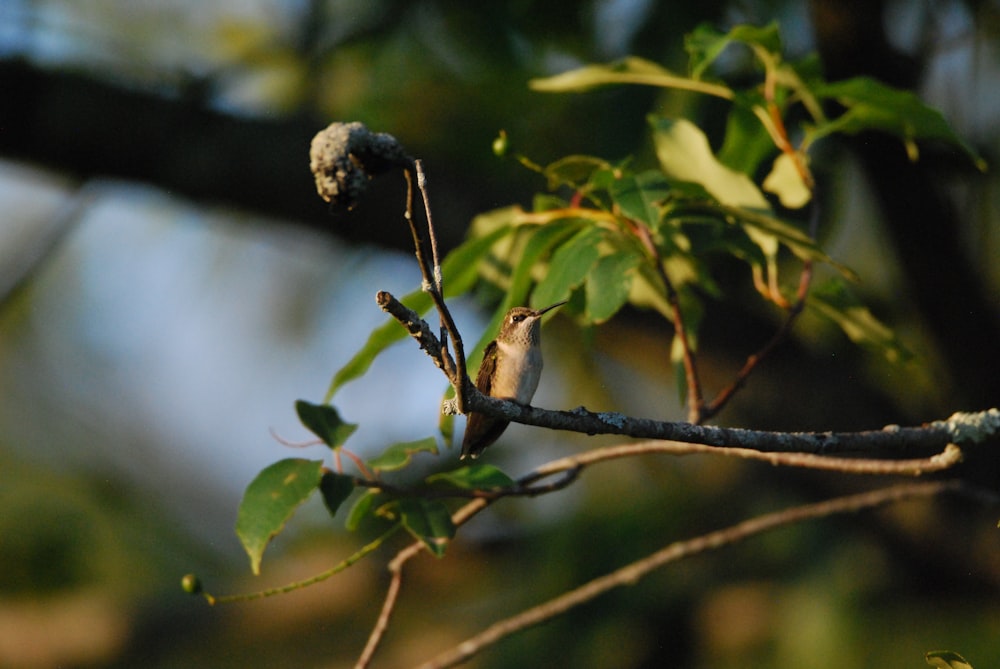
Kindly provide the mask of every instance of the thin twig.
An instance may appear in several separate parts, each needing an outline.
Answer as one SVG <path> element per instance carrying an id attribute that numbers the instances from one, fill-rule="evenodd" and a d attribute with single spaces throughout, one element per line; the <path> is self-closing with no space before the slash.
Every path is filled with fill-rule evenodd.
<path id="1" fill-rule="evenodd" d="M 392 575 L 385 599 L 379 616 L 363 651 L 355 665 L 355 669 L 365 669 L 370 663 L 386 631 L 397 601 L 402 582 L 402 569 L 390 570 Z"/>
<path id="2" fill-rule="evenodd" d="M 378 618 L 367 641 L 361 656 L 356 664 L 354 669 L 364 669 L 370 662 L 381 643 L 397 602 L 402 583 L 402 569 L 406 563 L 425 549 L 425 544 L 418 540 L 401 549 L 393 559 L 388 563 L 387 568 L 391 575 L 390 584 Z M 465 523 L 479 512 L 488 507 L 491 501 L 484 499 L 476 499 L 464 505 L 452 515 L 452 522 L 457 527 Z"/>
<path id="3" fill-rule="evenodd" d="M 701 413 L 701 420 L 706 421 L 718 414 L 747 382 L 750 376 L 760 363 L 770 355 L 789 335 L 796 320 L 803 310 L 805 305 L 804 300 L 800 299 L 788 309 L 786 317 L 782 324 L 763 347 L 749 356 L 731 383 L 717 394 L 714 400 L 703 406 Z M 810 270 L 808 274 L 804 269 L 800 283 L 800 293 L 802 285 L 808 285 L 806 276 L 811 276 L 811 261 L 807 261 Z"/>
<path id="4" fill-rule="evenodd" d="M 211 605 L 225 603 L 250 601 L 289 593 L 321 582 L 345 570 L 378 548 L 390 537 L 399 530 L 401 526 L 396 525 L 330 569 L 305 579 L 297 581 L 278 587 L 246 594 L 215 596 L 208 593 L 202 593 L 205 598 Z"/>
<path id="5" fill-rule="evenodd" d="M 415 255 L 424 280 L 424 290 L 430 292 L 433 288 L 432 278 L 433 274 L 424 251 L 424 244 L 414 218 L 414 189 L 415 167 L 409 166 L 404 169 L 407 188 L 404 215 L 409 227 L 413 241 Z"/>
<path id="6" fill-rule="evenodd" d="M 417 179 L 417 184 L 422 196 L 423 203 L 428 230 L 431 248 L 433 272 L 433 278 L 437 292 L 443 295 L 442 277 L 441 266 L 439 258 L 437 240 L 431 212 L 426 176 L 423 170 L 423 164 L 421 159 L 414 160 Z"/>
<path id="7" fill-rule="evenodd" d="M 703 422 L 717 415 L 746 383 L 749 377 L 759 364 L 771 354 L 789 335 L 795 323 L 804 310 L 813 275 L 813 260 L 808 258 L 803 261 L 795 301 L 788 307 L 785 319 L 780 327 L 762 348 L 749 356 L 730 384 L 718 393 L 713 401 L 703 406 L 700 416 Z M 811 175 L 809 175 L 809 187 L 812 193 L 812 199 L 808 233 L 810 239 L 815 239 L 819 227 L 820 209 Z M 783 125 L 780 132 L 785 132 Z"/>
<path id="8" fill-rule="evenodd" d="M 918 476 L 951 468 L 962 461 L 962 450 L 954 444 L 948 444 L 941 452 L 926 458 L 895 460 L 876 460 L 822 456 L 806 453 L 771 453 L 743 448 L 712 447 L 703 445 L 664 441 L 648 441 L 632 444 L 624 444 L 591 450 L 581 454 L 551 461 L 537 468 L 529 475 L 519 480 L 521 486 L 563 471 L 580 471 L 587 466 L 606 461 L 649 454 L 667 454 L 677 456 L 700 454 L 715 455 L 767 462 L 773 465 L 832 471 L 849 474 Z"/>
<path id="9" fill-rule="evenodd" d="M 406 211 L 405 215 L 410 227 L 414 242 L 415 252 L 422 275 L 423 289 L 430 295 L 441 320 L 442 332 L 440 345 L 447 353 L 447 342 L 445 332 L 453 343 L 454 359 L 449 355 L 439 356 L 442 368 L 456 392 L 457 403 L 460 411 L 464 413 L 468 387 L 472 385 L 468 378 L 465 352 L 461 335 L 444 300 L 443 291 L 443 280 L 438 251 L 438 245 L 431 211 L 426 177 L 420 160 L 414 160 L 412 165 L 404 169 L 407 184 Z M 424 252 L 424 247 L 413 217 L 413 183 L 415 177 L 421 194 L 432 258 L 429 263 Z"/>
<path id="10" fill-rule="evenodd" d="M 393 496 L 432 499 L 482 499 L 492 501 L 507 497 L 535 497 L 563 490 L 577 480 L 584 469 L 595 464 L 626 458 L 652 454 L 664 454 L 679 456 L 702 454 L 761 461 L 774 465 L 855 474 L 883 476 L 918 476 L 951 468 L 962 461 L 962 451 L 957 445 L 949 444 L 941 452 L 926 458 L 887 460 L 830 457 L 806 453 L 768 453 L 750 449 L 717 447 L 668 441 L 648 441 L 632 444 L 623 444 L 590 450 L 579 455 L 562 458 L 543 464 L 510 486 L 478 489 L 416 487 L 412 488 L 399 487 L 371 477 L 351 477 L 355 487 L 375 489 Z M 539 485 L 535 482 L 562 473 L 560 478 L 548 484 Z"/>
<path id="11" fill-rule="evenodd" d="M 496 623 L 429 661 L 419 665 L 420 669 L 443 669 L 463 662 L 507 636 L 547 621 L 618 587 L 633 585 L 651 572 L 665 565 L 694 555 L 723 547 L 773 529 L 808 520 L 864 510 L 909 498 L 926 497 L 960 489 L 960 483 L 946 482 L 911 483 L 791 508 L 750 519 L 726 528 L 691 539 L 672 543 L 648 556 L 511 617 Z"/>
<path id="12" fill-rule="evenodd" d="M 674 331 L 681 346 L 685 377 L 688 390 L 689 422 L 697 424 L 701 422 L 701 416 L 703 405 L 703 394 L 697 370 L 695 355 L 687 335 L 687 330 L 680 305 L 679 296 L 666 271 L 661 255 L 646 226 L 638 222 L 626 219 L 633 231 L 651 256 L 658 274 L 664 286 L 668 302 L 671 308 Z"/>

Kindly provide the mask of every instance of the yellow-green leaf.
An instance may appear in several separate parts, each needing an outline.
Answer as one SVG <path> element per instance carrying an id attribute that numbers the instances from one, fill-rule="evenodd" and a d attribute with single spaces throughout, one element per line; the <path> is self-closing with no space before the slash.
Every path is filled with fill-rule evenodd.
<path id="1" fill-rule="evenodd" d="M 890 362 L 897 363 L 904 362 L 912 357 L 912 353 L 902 343 L 891 329 L 876 318 L 847 287 L 842 280 L 836 278 L 813 288 L 806 303 L 808 307 L 836 323 L 853 342 L 881 352 Z"/>
<path id="2" fill-rule="evenodd" d="M 972 669 L 972 665 L 959 654 L 951 651 L 931 651 L 925 654 L 925 660 L 927 664 L 938 669 Z"/>
<path id="3" fill-rule="evenodd" d="M 771 171 L 763 183 L 763 189 L 776 195 L 785 207 L 791 209 L 797 209 L 803 207 L 811 200 L 812 194 L 795 165 L 795 162 L 789 154 L 781 153 L 775 160 Z"/>
<path id="4" fill-rule="evenodd" d="M 395 471 L 406 467 L 410 462 L 414 454 L 422 452 L 428 452 L 436 455 L 438 452 L 435 437 L 428 437 L 419 440 L 395 443 L 391 445 L 380 455 L 367 461 L 368 466 L 377 471 Z"/>
<path id="5" fill-rule="evenodd" d="M 512 486 L 514 482 L 509 476 L 493 465 L 481 463 L 445 472 L 441 472 L 430 476 L 426 480 L 428 484 L 443 483 L 461 489 L 481 489 L 504 488 Z"/>
<path id="6" fill-rule="evenodd" d="M 547 78 L 534 79 L 529 82 L 531 89 L 544 92 L 577 92 L 589 90 L 600 86 L 620 84 L 636 84 L 693 91 L 732 100 L 733 92 L 728 87 L 674 74 L 656 63 L 636 57 L 629 57 L 606 65 L 590 65 Z"/>
<path id="7" fill-rule="evenodd" d="M 666 174 L 675 179 L 699 184 L 721 204 L 768 211 L 770 207 L 766 199 L 754 182 L 744 173 L 733 170 L 718 161 L 712 151 L 707 138 L 699 127 L 684 119 L 676 120 L 651 115 L 649 121 L 653 128 L 656 154 L 660 164 Z"/>

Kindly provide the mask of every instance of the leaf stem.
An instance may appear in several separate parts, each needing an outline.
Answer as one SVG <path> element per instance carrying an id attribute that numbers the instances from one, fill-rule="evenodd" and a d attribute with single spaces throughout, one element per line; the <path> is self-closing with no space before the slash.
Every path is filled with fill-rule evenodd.
<path id="1" fill-rule="evenodd" d="M 210 605 L 226 603 L 250 601 L 288 593 L 323 581 L 347 569 L 370 553 L 378 549 L 381 545 L 401 528 L 401 524 L 396 524 L 386 532 L 361 548 L 353 554 L 330 569 L 305 579 L 289 583 L 282 586 L 249 593 L 219 596 L 214 596 L 208 593 L 202 593 Z"/>

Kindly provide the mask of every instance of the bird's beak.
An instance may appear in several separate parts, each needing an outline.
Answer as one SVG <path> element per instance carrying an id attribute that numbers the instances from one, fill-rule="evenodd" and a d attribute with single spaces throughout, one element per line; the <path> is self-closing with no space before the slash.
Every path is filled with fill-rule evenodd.
<path id="1" fill-rule="evenodd" d="M 558 302 L 542 309 L 536 311 L 536 316 L 540 317 L 547 312 L 565 304 L 569 301 L 564 299 L 564 301 Z"/>

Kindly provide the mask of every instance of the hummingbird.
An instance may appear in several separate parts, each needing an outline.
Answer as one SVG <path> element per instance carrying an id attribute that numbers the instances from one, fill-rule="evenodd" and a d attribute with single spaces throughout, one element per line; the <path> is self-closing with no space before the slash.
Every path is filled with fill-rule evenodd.
<path id="1" fill-rule="evenodd" d="M 539 310 L 522 307 L 511 308 L 505 316 L 497 338 L 486 346 L 476 381 L 476 386 L 481 393 L 489 396 L 513 401 L 523 405 L 529 404 L 537 388 L 543 365 L 540 343 L 541 317 L 547 312 L 567 302 L 563 301 Z M 509 421 L 471 412 L 468 419 L 462 446 L 461 458 L 477 458 L 484 449 L 496 441 L 508 426 Z"/>

